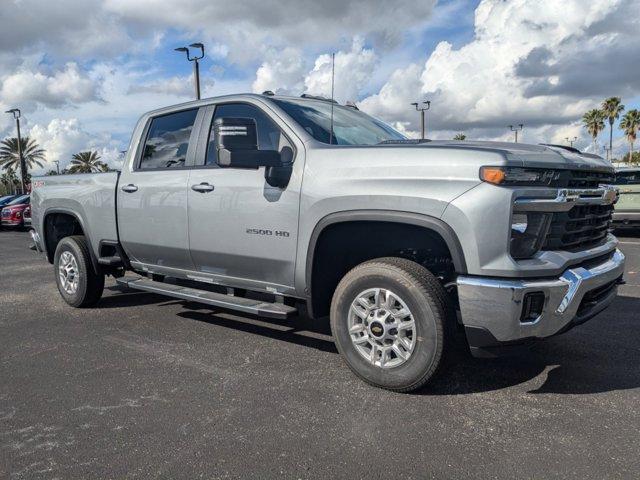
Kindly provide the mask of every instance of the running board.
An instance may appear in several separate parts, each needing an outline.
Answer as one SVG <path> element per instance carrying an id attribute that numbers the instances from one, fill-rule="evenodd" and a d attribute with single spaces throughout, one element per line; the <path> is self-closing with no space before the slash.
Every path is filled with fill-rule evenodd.
<path id="1" fill-rule="evenodd" d="M 281 303 L 273 303 L 218 293 L 161 282 L 154 281 L 147 278 L 139 277 L 134 278 L 128 277 L 116 278 L 117 283 L 132 289 L 142 290 L 185 300 L 197 302 L 260 316 L 278 319 L 285 319 L 297 313 L 297 308 Z"/>

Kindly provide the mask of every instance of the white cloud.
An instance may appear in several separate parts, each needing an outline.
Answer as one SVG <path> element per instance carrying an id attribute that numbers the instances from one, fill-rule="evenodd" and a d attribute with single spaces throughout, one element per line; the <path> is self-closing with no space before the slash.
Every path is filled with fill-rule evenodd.
<path id="1" fill-rule="evenodd" d="M 98 81 L 89 77 L 86 73 L 81 71 L 76 63 L 70 62 L 65 65 L 64 69 L 48 74 L 23 68 L 14 73 L 0 77 L 0 101 L 6 104 L 19 104 L 24 108 L 38 104 L 50 107 L 57 107 L 67 104 L 80 103 L 99 100 Z"/>
<path id="2" fill-rule="evenodd" d="M 397 0 L 391 4 L 385 0 L 327 0 L 320 2 L 313 0 L 281 0 L 277 2 L 258 0 L 231 2 L 224 0 L 107 0 L 104 4 L 104 11 L 120 17 L 125 22 L 139 24 L 155 28 L 178 28 L 201 34 L 211 40 L 211 44 L 221 42 L 230 46 L 229 54 L 238 59 L 258 58 L 271 47 L 282 47 L 302 44 L 311 45 L 328 45 L 342 40 L 345 36 L 360 35 L 369 39 L 376 45 L 382 47 L 397 45 L 407 30 L 418 25 L 424 25 L 431 15 L 437 0 Z"/>
<path id="3" fill-rule="evenodd" d="M 33 50 L 35 47 L 71 56 L 104 54 L 111 55 L 131 46 L 132 38 L 128 33 L 126 27 L 117 16 L 105 11 L 101 0 L 84 0 L 80 2 L 76 0 L 15 0 L 3 6 L 0 18 L 0 51 L 15 53 Z M 150 29 L 143 25 L 138 25 L 136 36 L 149 33 Z"/>
<path id="4" fill-rule="evenodd" d="M 608 57 L 609 64 L 602 62 L 591 63 L 593 50 L 602 50 L 604 59 L 614 45 L 637 44 L 640 40 L 639 29 L 623 31 L 622 26 L 628 26 L 630 12 L 637 12 L 639 3 L 628 0 L 596 0 L 586 3 L 580 0 L 557 1 L 553 0 L 515 0 L 508 2 L 497 0 L 482 0 L 475 13 L 475 38 L 458 49 L 447 41 L 440 42 L 422 67 L 411 66 L 396 71 L 379 91 L 362 102 L 363 109 L 391 121 L 408 122 L 408 128 L 416 131 L 419 117 L 408 104 L 422 98 L 432 100 L 432 109 L 427 115 L 434 128 L 444 131 L 473 131 L 477 134 L 500 134 L 509 123 L 525 123 L 532 141 L 555 139 L 559 134 L 538 127 L 550 125 L 575 125 L 585 110 L 598 106 L 603 97 L 630 90 L 633 85 L 640 86 L 640 66 L 621 56 Z M 577 88 L 578 77 L 590 87 L 581 92 Z M 593 76 L 593 71 L 608 72 L 608 80 Z M 559 65 L 571 58 L 571 70 L 564 69 Z M 567 92 L 567 85 L 575 85 L 576 89 Z M 546 72 L 540 80 L 535 72 Z M 640 17 L 631 15 L 636 25 Z M 533 135 L 548 135 L 544 139 Z"/>
<path id="5" fill-rule="evenodd" d="M 360 95 L 363 88 L 369 81 L 378 62 L 378 58 L 372 49 L 365 48 L 363 39 L 357 36 L 353 41 L 350 51 L 345 52 L 340 51 L 335 54 L 335 98 L 339 101 L 356 100 Z M 306 75 L 304 82 L 307 93 L 331 97 L 332 69 L 332 59 L 330 54 L 323 54 L 318 57 L 312 70 Z"/>
<path id="6" fill-rule="evenodd" d="M 258 93 L 268 89 L 280 94 L 298 95 L 303 93 L 331 97 L 332 63 L 331 54 L 323 54 L 318 56 L 310 70 L 300 50 L 293 48 L 288 48 L 281 50 L 269 50 L 267 58 L 256 71 L 256 78 L 252 86 L 253 91 Z M 365 47 L 363 38 L 355 36 L 348 51 L 338 51 L 335 55 L 335 98 L 339 101 L 356 100 L 360 97 L 363 90 L 369 83 L 379 60 L 373 49 Z"/>
<path id="7" fill-rule="evenodd" d="M 141 83 L 133 84 L 129 87 L 128 92 L 130 94 L 151 93 L 163 95 L 168 95 L 190 99 L 194 97 L 194 84 L 193 75 L 187 76 L 174 76 L 169 78 L 147 83 Z M 215 82 L 210 79 L 201 80 L 201 91 L 213 88 Z"/>
<path id="8" fill-rule="evenodd" d="M 279 94 L 300 94 L 303 89 L 303 80 L 306 69 L 306 65 L 301 50 L 289 47 L 280 51 L 271 49 L 267 54 L 265 60 L 258 69 L 256 73 L 256 78 L 252 86 L 253 92 L 260 93 L 266 90 L 271 90 Z"/>
<path id="9" fill-rule="evenodd" d="M 59 161 L 61 170 L 67 166 L 71 160 L 72 155 L 81 151 L 92 150 L 98 151 L 104 161 L 113 167 L 118 167 L 120 163 L 120 156 L 117 144 L 107 135 L 97 135 L 86 132 L 76 118 L 63 119 L 55 118 L 45 125 L 36 124 L 29 130 L 28 135 L 36 141 L 45 151 L 46 164 L 42 170 L 34 170 L 34 174 L 40 174 L 56 168 L 54 161 Z"/>

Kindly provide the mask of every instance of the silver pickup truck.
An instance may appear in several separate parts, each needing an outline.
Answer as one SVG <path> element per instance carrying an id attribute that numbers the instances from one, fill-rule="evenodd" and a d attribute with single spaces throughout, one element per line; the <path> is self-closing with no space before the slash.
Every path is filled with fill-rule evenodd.
<path id="1" fill-rule="evenodd" d="M 613 170 L 603 159 L 553 147 L 506 143 L 410 140 L 382 122 L 351 107 L 315 97 L 284 97 L 266 92 L 262 95 L 233 95 L 182 104 L 144 114 L 136 126 L 121 172 L 40 177 L 33 182 L 32 206 L 33 240 L 53 265 L 60 294 L 73 307 L 89 307 L 100 301 L 106 274 L 129 287 L 246 313 L 283 319 L 303 309 L 316 319 L 329 318 L 336 345 L 349 367 L 366 382 L 395 391 L 410 391 L 425 384 L 461 340 L 475 356 L 493 356 L 512 346 L 558 334 L 593 317 L 612 302 L 623 274 L 624 258 L 609 230 L 617 191 L 611 186 Z"/>

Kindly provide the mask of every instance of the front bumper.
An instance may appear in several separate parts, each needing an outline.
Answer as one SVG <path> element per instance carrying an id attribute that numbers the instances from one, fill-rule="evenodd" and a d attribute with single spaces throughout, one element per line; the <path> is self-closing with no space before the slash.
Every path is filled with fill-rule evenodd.
<path id="1" fill-rule="evenodd" d="M 22 219 L 18 220 L 12 220 L 4 219 L 0 221 L 0 222 L 2 226 L 10 226 L 12 227 L 21 226 L 23 225 L 23 221 Z"/>
<path id="2" fill-rule="evenodd" d="M 634 211 L 616 210 L 613 214 L 613 224 L 617 226 L 624 225 L 640 225 L 640 211 Z"/>
<path id="3" fill-rule="evenodd" d="M 591 318 L 606 308 L 615 298 L 618 284 L 624 272 L 624 254 L 616 249 L 608 258 L 567 269 L 559 278 L 547 279 L 505 279 L 464 276 L 458 277 L 457 284 L 461 317 L 472 352 L 478 356 L 485 356 L 492 348 L 525 343 L 530 340 L 548 337 L 562 332 Z M 525 322 L 521 321 L 525 294 L 541 291 L 545 298 L 541 315 L 533 321 Z"/>

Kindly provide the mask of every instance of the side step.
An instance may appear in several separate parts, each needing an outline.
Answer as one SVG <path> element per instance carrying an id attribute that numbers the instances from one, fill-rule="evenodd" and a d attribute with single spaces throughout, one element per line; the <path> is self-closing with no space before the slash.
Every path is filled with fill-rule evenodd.
<path id="1" fill-rule="evenodd" d="M 281 303 L 271 303 L 258 300 L 239 297 L 171 284 L 162 282 L 158 282 L 142 277 L 123 277 L 115 280 L 119 284 L 131 288 L 196 302 L 266 317 L 278 319 L 285 319 L 297 313 L 297 308 Z"/>

